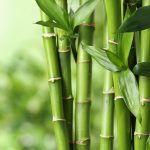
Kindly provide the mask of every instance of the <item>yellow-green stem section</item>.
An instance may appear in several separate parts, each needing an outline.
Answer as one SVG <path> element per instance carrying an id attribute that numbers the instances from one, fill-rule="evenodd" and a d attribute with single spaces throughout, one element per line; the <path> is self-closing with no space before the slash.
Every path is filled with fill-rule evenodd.
<path id="1" fill-rule="evenodd" d="M 122 98 L 120 98 L 115 101 L 115 108 L 117 120 L 117 134 L 118 146 L 118 150 L 130 150 L 131 148 L 131 143 L 130 126 L 130 113 L 127 108 Z M 114 41 L 115 35 L 117 30 L 121 23 L 121 4 L 122 4 L 120 0 L 105 0 L 106 6 L 107 15 L 108 23 L 108 33 L 109 41 Z M 115 89 L 115 97 L 119 97 L 122 96 L 119 86 L 118 75 L 117 73 L 113 73 L 114 91 Z M 113 43 L 109 43 L 109 48 L 111 52 L 112 50 L 114 45 Z"/>
<path id="2" fill-rule="evenodd" d="M 71 150 L 73 149 L 73 133 L 72 135 L 73 129 L 73 98 L 72 93 L 71 76 L 71 50 L 69 41 L 66 37 L 65 39 L 66 33 L 64 30 L 58 29 L 57 28 L 58 40 L 58 51 L 59 55 L 60 65 L 62 80 L 63 98 L 64 113 L 66 121 L 68 131 L 69 135 L 69 139 L 70 147 Z M 67 10 L 67 0 L 56 0 L 59 6 Z"/>
<path id="3" fill-rule="evenodd" d="M 138 121 L 137 119 L 136 124 L 136 129 L 134 142 L 135 146 L 135 150 L 146 150 L 146 143 L 150 133 L 150 103 L 148 102 L 144 102 L 143 100 L 146 99 L 150 99 L 150 77 L 139 76 L 139 85 L 140 97 L 142 102 L 141 103 L 141 112 L 142 120 L 141 125 Z M 140 58 L 140 62 L 150 62 L 150 29 L 142 31 L 141 32 L 141 41 Z M 145 6 L 150 5 L 150 0 L 143 0 L 143 6 Z"/>
<path id="4" fill-rule="evenodd" d="M 45 54 L 47 63 L 47 67 L 49 84 L 50 92 L 51 106 L 53 118 L 53 123 L 56 140 L 57 146 L 58 148 L 56 149 L 61 150 L 69 150 L 69 145 L 68 136 L 65 118 L 64 117 L 63 107 L 62 96 L 62 89 L 60 72 L 58 56 L 56 48 L 56 39 L 54 35 L 54 30 L 51 28 L 43 27 L 43 41 L 45 50 Z M 49 20 L 45 14 L 41 13 L 41 17 L 43 21 Z M 54 80 L 57 79 L 59 80 Z"/>
<path id="5" fill-rule="evenodd" d="M 80 35 L 79 39 L 79 43 L 77 61 L 77 84 L 76 97 L 75 116 L 75 150 L 89 150 L 90 148 L 90 108 L 91 98 L 90 94 L 91 88 L 91 58 L 82 48 L 81 42 L 83 42 L 88 45 L 91 45 L 92 43 L 93 27 L 91 27 L 90 24 L 93 24 L 93 16 L 92 16 L 87 19 L 85 23 L 88 24 L 89 24 L 89 26 L 87 26 L 81 25 L 79 31 Z M 82 4 L 88 0 L 82 0 L 81 3 Z"/>

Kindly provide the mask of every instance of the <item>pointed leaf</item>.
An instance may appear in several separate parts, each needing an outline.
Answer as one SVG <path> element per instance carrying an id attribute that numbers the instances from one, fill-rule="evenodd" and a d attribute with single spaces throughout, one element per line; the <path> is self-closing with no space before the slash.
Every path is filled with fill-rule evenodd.
<path id="1" fill-rule="evenodd" d="M 98 0 L 90 0 L 85 3 L 75 12 L 74 17 L 74 21 L 73 26 L 74 28 L 82 23 L 91 15 L 95 8 L 98 2 Z"/>
<path id="2" fill-rule="evenodd" d="M 146 144 L 146 150 L 150 150 L 150 135 L 149 137 Z"/>
<path id="3" fill-rule="evenodd" d="M 142 7 L 137 10 L 124 22 L 123 23 L 119 28 L 118 32 L 134 32 L 147 29 L 150 28 L 150 6 L 145 6 L 143 7 Z"/>
<path id="4" fill-rule="evenodd" d="M 36 22 L 36 24 L 48 27 L 52 27 L 52 28 L 56 27 L 62 29 L 64 28 L 60 25 L 50 20 L 51 21 L 40 21 Z"/>
<path id="5" fill-rule="evenodd" d="M 128 108 L 133 114 L 136 117 L 141 121 L 140 110 L 140 101 L 138 87 L 134 74 L 128 69 L 119 73 L 119 83 L 121 91 L 124 97 L 124 100 Z"/>
<path id="6" fill-rule="evenodd" d="M 68 30 L 69 26 L 69 21 L 67 11 L 64 9 L 63 9 L 57 5 L 55 1 L 49 0 L 36 0 L 36 1 L 38 5 L 41 9 L 50 19 L 50 20 L 54 21 L 65 29 Z"/>
<path id="7" fill-rule="evenodd" d="M 93 46 L 88 46 L 84 44 L 82 44 L 84 50 L 88 53 L 102 66 L 106 69 L 112 71 L 112 72 L 116 72 L 121 71 L 126 69 L 125 65 L 122 62 L 119 58 L 118 56 L 111 52 L 110 51 L 96 48 Z"/>
<path id="8" fill-rule="evenodd" d="M 133 71 L 136 75 L 149 76 L 150 76 L 150 62 L 144 62 L 136 64 L 133 70 Z"/>

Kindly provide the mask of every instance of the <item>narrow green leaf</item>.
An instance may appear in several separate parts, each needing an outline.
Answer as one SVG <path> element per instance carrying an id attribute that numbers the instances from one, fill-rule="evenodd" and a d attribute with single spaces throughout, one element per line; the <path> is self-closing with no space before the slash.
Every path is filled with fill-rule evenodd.
<path id="1" fill-rule="evenodd" d="M 125 20 L 121 26 L 119 28 L 118 32 L 134 32 L 147 29 L 150 28 L 150 6 L 146 6 L 142 7 L 135 11 L 129 18 Z"/>
<path id="2" fill-rule="evenodd" d="M 48 21 L 40 21 L 36 22 L 36 24 L 48 27 L 54 28 L 54 27 L 62 29 L 64 29 L 62 26 L 50 20 Z"/>
<path id="3" fill-rule="evenodd" d="M 133 114 L 136 117 L 141 121 L 140 110 L 140 101 L 138 87 L 134 74 L 128 69 L 119 73 L 119 83 L 121 91 L 124 97 L 124 100 L 128 108 Z"/>
<path id="4" fill-rule="evenodd" d="M 136 75 L 149 76 L 150 76 L 150 62 L 143 62 L 136 64 L 133 70 L 133 71 Z"/>
<path id="5" fill-rule="evenodd" d="M 67 11 L 64 9 L 63 9 L 57 5 L 55 1 L 51 0 L 36 0 L 36 1 L 38 5 L 45 14 L 49 17 L 51 21 L 55 22 L 65 29 L 68 30 L 69 28 L 69 20 Z"/>
<path id="6" fill-rule="evenodd" d="M 98 2 L 98 0 L 90 0 L 86 2 L 80 7 L 79 8 L 75 13 L 74 16 L 73 26 L 74 28 L 82 23 L 91 15 L 95 8 Z"/>
<path id="7" fill-rule="evenodd" d="M 146 144 L 146 150 L 150 150 L 150 135 L 149 137 Z"/>
<path id="8" fill-rule="evenodd" d="M 126 69 L 125 65 L 122 62 L 118 56 L 111 52 L 110 51 L 96 48 L 93 46 L 88 46 L 84 44 L 82 44 L 84 50 L 88 53 L 102 66 L 106 69 L 112 71 L 112 72 L 116 72 L 121 71 Z"/>

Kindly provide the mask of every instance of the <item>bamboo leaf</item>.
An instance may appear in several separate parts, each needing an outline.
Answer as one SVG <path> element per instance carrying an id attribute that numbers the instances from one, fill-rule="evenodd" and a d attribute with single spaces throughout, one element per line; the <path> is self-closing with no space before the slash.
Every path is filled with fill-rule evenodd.
<path id="1" fill-rule="evenodd" d="M 90 0 L 86 2 L 82 5 L 82 6 L 78 8 L 74 15 L 73 26 L 74 28 L 82 23 L 91 15 L 95 8 L 98 2 L 98 0 Z"/>
<path id="2" fill-rule="evenodd" d="M 141 121 L 140 110 L 140 101 L 138 87 L 134 74 L 128 69 L 119 73 L 119 83 L 121 91 L 124 97 L 124 100 L 128 108 L 133 114 L 136 117 Z"/>
<path id="3" fill-rule="evenodd" d="M 149 137 L 146 144 L 146 150 L 150 150 L 150 135 Z"/>
<path id="4" fill-rule="evenodd" d="M 57 5 L 55 1 L 51 0 L 36 0 L 36 1 L 38 5 L 45 14 L 49 17 L 51 21 L 55 22 L 65 29 L 68 30 L 69 28 L 69 20 L 67 11 L 64 9 L 63 9 Z"/>
<path id="5" fill-rule="evenodd" d="M 40 21 L 36 22 L 36 24 L 41 25 L 46 27 L 50 27 L 54 28 L 55 27 L 63 29 L 64 28 L 60 25 L 50 20 L 48 21 Z"/>
<path id="6" fill-rule="evenodd" d="M 146 6 L 142 7 L 135 11 L 129 18 L 125 20 L 121 26 L 119 28 L 118 32 L 134 32 L 147 29 L 150 28 L 150 6 Z"/>
<path id="7" fill-rule="evenodd" d="M 82 44 L 84 50 L 88 53 L 102 66 L 106 69 L 112 71 L 112 72 L 116 72 L 121 71 L 126 69 L 126 67 L 122 62 L 118 56 L 111 52 L 110 51 L 96 48 L 93 46 L 88 46 L 84 44 Z"/>
<path id="8" fill-rule="evenodd" d="M 149 76 L 150 76 L 150 62 L 142 62 L 137 64 L 136 64 L 134 68 L 133 67 L 133 71 L 136 75 Z"/>

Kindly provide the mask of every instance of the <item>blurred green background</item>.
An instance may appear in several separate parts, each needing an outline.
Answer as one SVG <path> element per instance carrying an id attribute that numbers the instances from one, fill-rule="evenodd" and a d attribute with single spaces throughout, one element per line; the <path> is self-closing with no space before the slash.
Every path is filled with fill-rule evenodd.
<path id="1" fill-rule="evenodd" d="M 34 0 L 21 1 L 19 0 L 0 0 L 0 64 L 0 150 L 57 150 L 57 148 L 54 137 L 52 121 L 48 87 L 47 80 L 46 65 L 41 35 L 41 27 L 34 24 L 34 22 L 39 21 L 39 10 Z M 93 66 L 92 95 L 91 120 L 91 150 L 97 150 L 99 146 L 99 140 L 101 117 L 101 103 L 103 79 L 103 69 L 93 61 L 94 68 Z M 105 15 L 102 2 L 102 0 L 97 7 L 95 16 L 96 22 L 96 26 L 94 38 L 94 44 L 98 47 L 103 47 L 104 43 L 103 33 L 106 32 L 102 25 L 105 20 Z M 71 62 L 73 66 L 72 70 L 73 92 L 75 97 L 76 70 L 74 61 Z M 69 3 L 74 9 L 78 7 L 78 0 L 70 0 Z"/>

